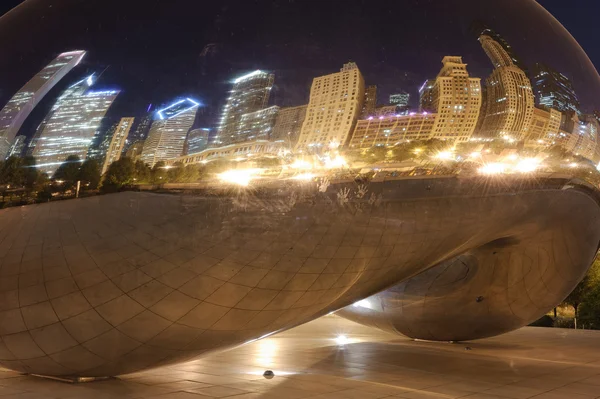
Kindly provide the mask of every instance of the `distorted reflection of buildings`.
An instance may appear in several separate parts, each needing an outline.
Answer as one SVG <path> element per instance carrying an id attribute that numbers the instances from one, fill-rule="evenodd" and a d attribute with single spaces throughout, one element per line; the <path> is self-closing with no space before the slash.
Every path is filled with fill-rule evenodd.
<path id="1" fill-rule="evenodd" d="M 197 128 L 189 131 L 185 144 L 184 149 L 184 154 L 192 154 L 197 153 L 207 148 L 209 142 L 209 138 L 211 129 L 207 128 Z"/>
<path id="2" fill-rule="evenodd" d="M 389 96 L 389 102 L 391 105 L 395 105 L 401 107 L 408 107 L 410 98 L 410 94 L 405 92 L 403 92 L 399 93 L 393 94 Z"/>
<path id="3" fill-rule="evenodd" d="M 85 51 L 69 51 L 61 54 L 46 66 L 23 86 L 8 102 L 0 112 L 0 160 L 2 160 L 7 156 L 11 146 L 20 129 L 27 118 L 38 104 L 54 86 L 82 61 L 86 53 Z"/>
<path id="4" fill-rule="evenodd" d="M 528 135 L 528 130 L 533 116 L 534 102 L 534 96 L 530 81 L 525 72 L 516 65 L 514 59 L 506 50 L 502 43 L 497 40 L 498 35 L 491 35 L 486 32 L 479 37 L 479 41 L 495 68 L 490 76 L 486 80 L 487 94 L 483 112 L 483 121 L 478 136 L 488 138 L 507 138 L 512 140 L 521 141 Z"/>
<path id="5" fill-rule="evenodd" d="M 306 114 L 308 105 L 300 105 L 302 106 L 280 108 L 277 115 L 271 134 L 271 141 L 285 141 L 287 148 L 293 148 L 297 143 Z"/>
<path id="6" fill-rule="evenodd" d="M 130 145 L 130 147 L 125 151 L 125 155 L 128 159 L 129 158 L 135 162 L 136 161 L 140 159 L 142 154 L 144 144 L 145 140 L 139 140 Z"/>
<path id="7" fill-rule="evenodd" d="M 130 133 L 126 139 L 124 151 L 127 151 L 135 142 L 142 141 L 146 138 L 151 127 L 153 120 L 154 114 L 150 113 L 140 118 L 136 118 L 137 125 L 133 125 L 136 127 Z"/>
<path id="8" fill-rule="evenodd" d="M 271 156 L 279 154 L 287 148 L 285 141 L 279 141 L 257 140 L 258 141 L 233 144 L 227 146 L 215 147 L 209 148 L 198 153 L 186 155 L 164 161 L 168 165 L 179 163 L 186 165 L 191 164 L 204 164 L 215 159 L 234 160 L 239 161 L 254 157 L 259 157 L 264 155 Z"/>
<path id="9" fill-rule="evenodd" d="M 537 104 L 551 108 L 563 112 L 574 112 L 580 115 L 580 104 L 570 79 L 561 73 L 544 64 L 536 63 L 534 68 L 533 81 L 536 96 Z"/>
<path id="10" fill-rule="evenodd" d="M 241 142 L 253 138 L 259 137 L 264 137 L 264 125 L 259 120 L 264 117 L 269 118 L 274 117 L 276 110 L 272 109 L 263 113 L 258 112 L 267 107 L 274 80 L 274 75 L 265 71 L 258 70 L 242 76 L 234 80 L 232 89 L 224 106 L 221 118 L 218 124 L 216 136 L 212 146 L 221 146 Z M 252 129 L 256 124 L 258 131 Z"/>
<path id="11" fill-rule="evenodd" d="M 26 136 L 22 135 L 18 135 L 14 139 L 9 151 L 7 157 L 18 157 L 22 156 L 23 153 L 26 145 Z"/>
<path id="12" fill-rule="evenodd" d="M 135 118 L 131 117 L 123 117 L 118 123 L 110 139 L 107 151 L 102 165 L 101 174 L 104 174 L 108 169 L 111 163 L 120 159 L 127 138 L 133 125 Z"/>
<path id="13" fill-rule="evenodd" d="M 186 98 L 175 102 L 167 107 L 158 111 L 152 124 L 143 148 L 141 158 L 148 165 L 153 166 L 158 162 L 173 158 L 179 157 L 183 152 L 185 142 L 188 132 L 194 123 L 196 117 L 196 113 L 200 104 L 190 98 Z"/>
<path id="14" fill-rule="evenodd" d="M 298 142 L 295 148 L 297 152 L 312 151 L 320 151 L 345 145 L 349 139 L 362 109 L 365 96 L 365 87 L 363 77 L 355 62 L 349 62 L 343 66 L 339 72 L 315 78 L 312 83 L 309 102 L 306 117 L 303 124 Z"/>
<path id="15" fill-rule="evenodd" d="M 37 167 L 44 172 L 52 174 L 69 155 L 76 155 L 82 160 L 87 157 L 88 151 L 93 139 L 96 134 L 107 111 L 119 94 L 119 90 L 111 90 L 93 91 L 89 88 L 94 84 L 93 75 L 83 80 L 74 84 L 65 91 L 51 110 L 48 120 L 39 127 L 40 131 L 32 154 L 37 160 Z"/>
<path id="16" fill-rule="evenodd" d="M 419 90 L 419 112 L 433 112 L 435 108 L 434 105 L 433 89 L 435 84 L 435 80 L 427 80 L 422 85 Z"/>
<path id="17" fill-rule="evenodd" d="M 361 114 L 361 118 L 366 118 L 369 116 L 373 116 L 377 103 L 377 85 L 370 85 L 366 87 L 364 97 L 364 102 Z"/>

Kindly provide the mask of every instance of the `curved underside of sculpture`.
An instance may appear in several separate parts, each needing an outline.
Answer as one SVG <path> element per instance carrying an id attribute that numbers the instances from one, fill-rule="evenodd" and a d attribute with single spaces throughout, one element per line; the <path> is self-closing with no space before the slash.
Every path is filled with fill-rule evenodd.
<path id="1" fill-rule="evenodd" d="M 381 308 L 352 307 L 351 319 L 397 330 L 411 336 L 433 339 L 466 339 L 498 334 L 521 326 L 547 312 L 577 284 L 592 261 L 600 240 L 600 209 L 595 191 L 585 184 L 575 184 L 563 179 L 516 180 L 493 185 L 487 179 L 419 178 L 357 184 L 353 182 L 314 185 L 282 182 L 255 190 L 185 194 L 158 194 L 131 192 L 17 208 L 0 211 L 0 365 L 28 373 L 62 376 L 97 376 L 116 375 L 190 359 L 211 351 L 226 348 L 296 326 L 369 297 L 378 299 Z"/>

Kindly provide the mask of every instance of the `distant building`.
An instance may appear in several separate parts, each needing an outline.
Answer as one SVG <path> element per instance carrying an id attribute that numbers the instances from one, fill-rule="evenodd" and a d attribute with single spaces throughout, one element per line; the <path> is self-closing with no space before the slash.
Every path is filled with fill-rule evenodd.
<path id="1" fill-rule="evenodd" d="M 110 142 L 102 167 L 101 173 L 104 174 L 108 169 L 111 163 L 120 159 L 126 141 L 134 122 L 134 117 L 123 117 L 119 122 L 110 138 Z"/>
<path id="2" fill-rule="evenodd" d="M 243 114 L 240 119 L 238 125 L 238 130 L 234 142 L 243 142 L 259 140 L 267 140 L 271 137 L 271 132 L 274 126 L 276 117 L 279 110 L 279 106 L 272 106 L 254 112 Z"/>
<path id="3" fill-rule="evenodd" d="M 435 112 L 435 107 L 433 93 L 433 89 L 435 84 L 435 80 L 426 80 L 423 84 L 419 90 L 419 96 L 420 94 L 419 103 L 419 112 Z"/>
<path id="4" fill-rule="evenodd" d="M 544 148 L 559 144 L 561 140 L 560 136 L 561 118 L 562 116 L 560 112 L 551 108 L 543 109 L 535 107 L 534 110 L 530 128 L 528 130 L 528 135 L 525 139 L 525 147 Z"/>
<path id="5" fill-rule="evenodd" d="M 204 150 L 198 153 L 190 154 L 164 161 L 168 165 L 172 165 L 176 163 L 181 163 L 185 165 L 202 163 L 200 164 L 204 164 L 217 159 L 222 159 L 239 160 L 245 158 L 264 155 L 279 155 L 286 147 L 284 141 L 274 141 L 259 140 L 255 141 L 238 143 L 220 147 L 212 147 Z"/>
<path id="6" fill-rule="evenodd" d="M 434 128 L 432 132 L 432 138 L 457 142 L 465 142 L 470 139 L 475 129 L 479 116 L 482 97 L 480 79 L 468 76 L 467 65 L 462 62 L 462 58 L 458 56 L 447 56 L 442 59 L 443 66 L 432 87 L 433 109 L 437 114 Z"/>
<path id="7" fill-rule="evenodd" d="M 146 163 L 152 167 L 157 162 L 181 156 L 183 152 L 185 142 L 188 132 L 194 123 L 199 105 L 199 103 L 191 99 L 187 98 L 182 100 L 178 101 L 163 109 L 158 111 L 144 144 L 141 159 Z"/>
<path id="8" fill-rule="evenodd" d="M 68 156 L 77 154 L 82 160 L 87 157 L 88 151 L 106 113 L 118 95 L 118 90 L 93 91 L 89 89 L 94 80 L 88 78 L 68 88 L 58 100 L 56 106 L 50 111 L 51 115 L 46 123 L 40 126 L 41 130 L 33 151 L 33 156 L 37 158 L 37 167 L 47 173 L 53 173 Z"/>
<path id="9" fill-rule="evenodd" d="M 7 158 L 13 156 L 17 157 L 21 157 L 23 154 L 25 148 L 26 140 L 26 136 L 22 135 L 17 135 L 13 141 L 7 157 Z"/>
<path id="10" fill-rule="evenodd" d="M 405 116 L 371 117 L 367 119 L 358 121 L 354 130 L 349 146 L 350 149 L 358 149 L 374 147 L 387 147 L 413 140 L 426 140 L 431 138 L 431 134 L 435 124 L 437 115 L 428 113 L 413 113 Z"/>
<path id="11" fill-rule="evenodd" d="M 134 162 L 140 159 L 142 154 L 144 144 L 144 140 L 140 140 L 135 142 L 126 150 L 125 156 L 133 160 Z"/>
<path id="12" fill-rule="evenodd" d="M 243 129 L 240 125 L 245 115 L 257 112 L 266 108 L 268 103 L 274 79 L 274 75 L 263 71 L 258 70 L 240 77 L 234 80 L 232 89 L 224 107 L 221 118 L 219 122 L 215 139 L 212 146 L 221 146 L 245 141 L 253 134 L 241 133 Z M 246 122 L 253 117 L 246 116 Z"/>
<path id="13" fill-rule="evenodd" d="M 377 85 L 371 85 L 366 87 L 364 97 L 364 102 L 361 114 L 361 118 L 366 118 L 369 116 L 373 116 L 373 114 L 377 105 Z"/>
<path id="14" fill-rule="evenodd" d="M 190 130 L 187 136 L 184 154 L 192 154 L 200 152 L 207 148 L 208 146 L 211 129 L 207 128 L 199 128 Z"/>
<path id="15" fill-rule="evenodd" d="M 516 65 L 512 56 L 507 52 L 502 44 L 497 40 L 497 36 L 490 36 L 486 34 L 482 34 L 479 39 L 482 46 L 495 68 L 490 77 L 486 80 L 487 98 L 484 108 L 484 118 L 478 135 L 482 137 L 495 138 L 503 138 L 511 140 L 521 141 L 527 136 L 534 110 L 534 97 L 531 84 L 525 72 Z"/>
<path id="16" fill-rule="evenodd" d="M 8 153 L 11 145 L 18 132 L 26 119 L 37 105 L 51 89 L 75 67 L 80 63 L 86 53 L 85 51 L 72 51 L 61 54 L 45 67 L 30 80 L 14 95 L 0 112 L 0 160 L 4 159 Z"/>
<path id="17" fill-rule="evenodd" d="M 298 152 L 309 151 L 322 151 L 345 145 L 348 141 L 363 107 L 365 96 L 364 80 L 356 64 L 351 62 L 344 65 L 340 72 L 315 78 L 312 84 L 307 112 L 296 148 Z"/>
<path id="18" fill-rule="evenodd" d="M 301 131 L 302 125 L 306 116 L 308 105 L 303 105 L 301 106 L 281 108 L 277 114 L 270 139 L 273 141 L 284 141 L 289 148 L 293 148 L 296 144 Z"/>
<path id="19" fill-rule="evenodd" d="M 580 155 L 596 163 L 600 162 L 599 145 L 599 138 L 598 134 L 600 130 L 600 126 L 596 119 L 583 116 L 583 120 L 579 121 L 578 125 L 574 130 L 572 134 L 576 138 L 575 143 L 571 151 L 577 155 Z"/>
<path id="20" fill-rule="evenodd" d="M 371 116 L 377 117 L 384 116 L 384 117 L 389 116 L 394 116 L 399 113 L 397 112 L 399 107 L 395 105 L 382 105 L 384 106 L 379 106 L 375 108 Z"/>
<path id="21" fill-rule="evenodd" d="M 127 151 L 133 143 L 144 140 L 147 136 L 151 127 L 153 120 L 154 116 L 153 114 L 149 114 L 145 116 L 138 119 L 137 125 L 134 130 L 130 131 L 129 135 L 126 140 L 124 150 Z"/>
<path id="22" fill-rule="evenodd" d="M 405 92 L 401 92 L 401 93 L 392 94 L 389 98 L 389 102 L 391 105 L 395 105 L 399 107 L 408 107 L 410 98 L 410 94 Z"/>
<path id="23" fill-rule="evenodd" d="M 580 104 L 570 80 L 566 76 L 544 64 L 536 63 L 534 68 L 533 81 L 536 96 L 536 100 L 539 105 L 551 108 L 563 112 L 573 111 L 579 114 Z"/>
<path id="24" fill-rule="evenodd" d="M 507 56 L 511 63 L 521 70 L 526 71 L 526 66 L 516 54 L 514 50 L 510 44 L 499 34 L 492 29 L 484 23 L 480 21 L 476 21 L 472 23 L 470 29 L 471 33 L 479 40 L 484 34 L 489 37 L 495 41 L 501 47 L 503 51 Z"/>

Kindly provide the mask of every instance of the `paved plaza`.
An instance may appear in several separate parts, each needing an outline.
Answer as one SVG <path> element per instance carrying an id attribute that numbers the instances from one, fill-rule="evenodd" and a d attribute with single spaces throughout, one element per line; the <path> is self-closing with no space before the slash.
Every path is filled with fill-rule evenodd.
<path id="1" fill-rule="evenodd" d="M 439 343 L 410 340 L 356 324 L 336 316 L 325 317 L 283 333 L 225 352 L 218 353 L 195 361 L 124 376 L 117 379 L 81 384 L 71 384 L 22 375 L 11 371 L 0 372 L 0 398 L 87 398 L 92 399 L 125 398 L 198 399 L 209 397 L 244 399 L 257 398 L 275 399 L 324 398 L 340 399 L 344 398 L 371 399 L 381 398 L 432 399 L 464 398 L 475 399 L 529 398 L 546 399 L 570 398 L 575 399 L 600 398 L 600 332 L 542 328 L 526 328 L 498 337 L 467 343 Z M 267 369 L 275 371 L 275 378 L 267 379 L 261 375 Z"/>

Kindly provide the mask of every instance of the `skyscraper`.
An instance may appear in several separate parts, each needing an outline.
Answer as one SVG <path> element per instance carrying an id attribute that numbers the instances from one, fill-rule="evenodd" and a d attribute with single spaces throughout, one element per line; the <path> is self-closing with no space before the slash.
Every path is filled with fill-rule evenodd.
<path id="1" fill-rule="evenodd" d="M 192 99 L 187 98 L 180 100 L 157 112 L 154 122 L 153 122 L 143 148 L 141 158 L 144 162 L 152 166 L 157 162 L 181 156 L 183 152 L 184 146 L 188 132 L 194 123 L 196 117 L 196 113 L 200 104 Z"/>
<path id="2" fill-rule="evenodd" d="M 525 146 L 534 148 L 539 147 L 548 147 L 555 144 L 559 144 L 559 135 L 561 124 L 561 112 L 551 108 L 543 109 L 535 107 L 527 137 L 525 137 Z"/>
<path id="3" fill-rule="evenodd" d="M 64 160 L 70 155 L 76 155 L 83 159 L 87 157 L 88 151 L 106 113 L 118 95 L 119 90 L 90 91 L 89 87 L 94 84 L 93 79 L 85 79 L 69 88 L 59 99 L 51 111 L 51 116 L 43 126 L 33 152 L 33 156 L 37 158 L 37 167 L 47 173 L 53 173 Z"/>
<path id="4" fill-rule="evenodd" d="M 127 151 L 133 143 L 144 140 L 147 136 L 153 121 L 154 116 L 153 112 L 139 119 L 138 123 L 134 130 L 130 132 L 125 142 L 124 151 Z"/>
<path id="5" fill-rule="evenodd" d="M 184 150 L 185 155 L 198 153 L 202 151 L 207 148 L 210 134 L 210 128 L 195 128 L 197 129 L 190 130 L 187 137 L 185 145 L 185 152 Z"/>
<path id="6" fill-rule="evenodd" d="M 14 95 L 0 112 L 0 159 L 4 159 L 9 151 L 10 145 L 28 116 L 47 93 L 69 72 L 80 63 L 85 54 L 85 51 L 72 51 L 61 54 L 45 67 L 30 80 Z"/>
<path id="7" fill-rule="evenodd" d="M 435 80 L 428 80 L 423 83 L 419 90 L 420 99 L 419 97 L 419 112 L 434 112 L 435 109 L 433 93 L 433 89 L 435 84 Z"/>
<path id="8" fill-rule="evenodd" d="M 262 110 L 267 106 L 275 75 L 259 70 L 253 72 L 240 77 L 234 80 L 232 89 L 224 107 L 221 118 L 218 125 L 217 134 L 213 143 L 214 146 L 221 146 L 246 141 L 248 134 L 239 136 L 242 129 L 240 124 L 244 115 L 253 113 Z"/>
<path id="9" fill-rule="evenodd" d="M 470 31 L 478 40 L 483 34 L 493 39 L 498 45 L 502 47 L 503 51 L 508 57 L 513 65 L 526 72 L 526 66 L 516 54 L 512 47 L 503 37 L 481 21 L 476 21 L 471 24 Z"/>
<path id="10" fill-rule="evenodd" d="M 362 110 L 365 97 L 365 91 L 364 80 L 355 62 L 348 62 L 339 72 L 315 78 L 312 84 L 307 112 L 296 147 L 296 151 L 318 151 L 345 145 L 349 139 L 355 124 Z"/>
<path id="11" fill-rule="evenodd" d="M 282 140 L 288 148 L 293 148 L 296 144 L 306 115 L 307 105 L 292 107 L 280 108 L 275 121 L 271 136 L 271 141 L 277 141 Z"/>
<path id="12" fill-rule="evenodd" d="M 377 104 L 377 85 L 371 85 L 366 87 L 364 97 L 364 101 L 362 110 L 361 115 L 362 118 L 366 118 L 373 115 Z"/>
<path id="13" fill-rule="evenodd" d="M 24 148 L 25 148 L 26 136 L 22 135 L 18 135 L 14 139 L 9 152 L 7 158 L 13 156 L 18 157 L 22 156 Z"/>
<path id="14" fill-rule="evenodd" d="M 516 65 L 513 58 L 505 49 L 503 45 L 490 35 L 482 34 L 479 39 L 484 50 L 490 59 L 495 68 L 491 75 L 486 81 L 487 94 L 484 109 L 485 114 L 479 134 L 481 137 L 496 138 L 503 138 L 520 141 L 527 136 L 534 110 L 534 97 L 531 84 L 525 72 Z"/>
<path id="15" fill-rule="evenodd" d="M 410 94 L 405 92 L 401 92 L 401 93 L 392 94 L 389 98 L 389 102 L 391 105 L 395 105 L 401 107 L 408 107 L 409 104 Z"/>
<path id="16" fill-rule="evenodd" d="M 536 94 L 537 103 L 541 106 L 545 106 L 563 112 L 573 111 L 579 114 L 580 103 L 576 95 L 571 82 L 566 76 L 546 65 L 540 63 L 536 63 L 534 69 L 533 83 Z"/>
<path id="17" fill-rule="evenodd" d="M 432 133 L 432 138 L 462 142 L 468 141 L 475 129 L 480 111 L 482 95 L 480 79 L 470 77 L 462 58 L 457 56 L 447 56 L 442 59 L 443 66 L 433 84 L 432 92 L 434 112 L 438 113 Z"/>
<path id="18" fill-rule="evenodd" d="M 134 117 L 125 117 L 120 119 L 110 139 L 110 143 L 107 150 L 102 167 L 101 172 L 103 175 L 107 170 L 111 163 L 120 159 L 124 146 L 126 140 L 134 122 Z"/>

